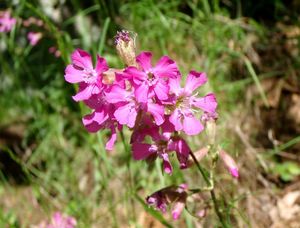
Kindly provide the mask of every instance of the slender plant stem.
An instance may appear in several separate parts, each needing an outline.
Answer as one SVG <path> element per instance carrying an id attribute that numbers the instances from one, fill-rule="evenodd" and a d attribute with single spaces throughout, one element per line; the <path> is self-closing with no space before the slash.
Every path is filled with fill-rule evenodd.
<path id="1" fill-rule="evenodd" d="M 136 214 L 134 204 L 133 198 L 131 196 L 135 194 L 133 181 L 131 169 L 130 160 L 130 154 L 131 152 L 129 146 L 126 141 L 123 131 L 123 128 L 120 132 L 121 138 L 123 145 L 125 151 L 128 156 L 126 160 L 127 162 L 127 167 L 129 178 L 129 182 L 130 194 L 131 200 L 130 198 L 131 203 L 130 203 L 132 207 L 132 213 L 131 213 L 133 221 L 136 221 Z"/>
<path id="2" fill-rule="evenodd" d="M 223 227 L 228 227 L 225 221 L 224 220 L 218 204 L 214 190 L 213 188 L 210 192 L 213 202 L 215 211 Z M 197 167 L 199 171 L 203 177 L 206 183 L 210 186 L 212 184 L 209 177 L 207 177 L 207 176 L 197 160 L 193 152 L 190 152 L 190 154 Z"/>

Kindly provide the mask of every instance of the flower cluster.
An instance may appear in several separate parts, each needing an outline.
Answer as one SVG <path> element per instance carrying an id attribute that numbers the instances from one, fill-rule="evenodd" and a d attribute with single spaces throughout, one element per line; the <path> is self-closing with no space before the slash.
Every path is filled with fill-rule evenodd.
<path id="1" fill-rule="evenodd" d="M 109 68 L 104 57 L 98 56 L 94 67 L 91 55 L 85 51 L 78 49 L 71 55 L 72 63 L 65 68 L 65 80 L 70 83 L 79 83 L 79 92 L 72 97 L 77 102 L 82 101 L 94 111 L 83 117 L 83 124 L 89 132 L 96 132 L 105 128 L 110 129 L 112 135 L 106 144 L 106 150 L 112 150 L 117 137 L 117 131 L 126 126 L 132 130 L 131 143 L 134 160 L 152 160 L 156 158 L 162 159 L 164 172 L 172 174 L 172 166 L 169 160 L 169 154 L 175 151 L 181 168 L 187 167 L 187 163 L 190 152 L 190 148 L 183 137 L 183 132 L 187 135 L 196 135 L 203 131 L 206 120 L 212 116 L 216 116 L 217 103 L 214 94 L 210 93 L 200 98 L 196 90 L 207 82 L 207 77 L 205 73 L 192 71 L 188 74 L 184 88 L 180 84 L 182 77 L 175 61 L 167 56 L 161 57 L 156 64 L 152 64 L 152 52 L 142 52 L 135 58 L 135 62 L 121 70 Z M 132 45 L 129 33 L 118 33 L 115 44 L 124 50 Z M 133 54 L 121 56 L 125 59 L 128 55 L 131 59 Z"/>

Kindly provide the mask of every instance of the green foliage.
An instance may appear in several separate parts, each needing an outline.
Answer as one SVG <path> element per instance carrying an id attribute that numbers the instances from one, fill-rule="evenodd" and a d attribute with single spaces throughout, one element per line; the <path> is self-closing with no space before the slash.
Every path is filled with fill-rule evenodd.
<path id="1" fill-rule="evenodd" d="M 300 174 L 300 167 L 297 163 L 293 162 L 282 162 L 284 163 L 279 163 L 274 166 L 273 171 L 276 175 L 277 173 L 283 181 L 291 181 Z"/>

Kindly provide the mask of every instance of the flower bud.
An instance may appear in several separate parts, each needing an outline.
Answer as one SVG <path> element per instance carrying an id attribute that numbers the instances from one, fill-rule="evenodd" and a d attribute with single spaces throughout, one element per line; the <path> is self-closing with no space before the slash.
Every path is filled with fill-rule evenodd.
<path id="1" fill-rule="evenodd" d="M 136 34 L 131 35 L 128 31 L 122 30 L 121 32 L 117 32 L 117 34 L 115 37 L 115 43 L 118 54 L 124 63 L 128 66 L 137 66 L 136 60 L 135 47 L 135 40 Z"/>
<path id="2" fill-rule="evenodd" d="M 228 169 L 230 173 L 233 177 L 238 178 L 239 176 L 238 167 L 236 163 L 230 155 L 223 150 L 220 151 L 220 156 L 224 163 L 224 164 Z"/>
<path id="3" fill-rule="evenodd" d="M 216 113 L 204 113 L 201 118 L 202 122 L 206 125 L 206 129 L 208 137 L 208 141 L 210 145 L 214 145 L 215 144 L 216 132 L 216 121 L 218 117 L 218 114 Z"/>
<path id="4" fill-rule="evenodd" d="M 199 210 L 196 215 L 200 218 L 204 218 L 205 217 L 207 213 L 207 209 L 205 208 L 200 210 Z"/>
<path id="5" fill-rule="evenodd" d="M 180 219 L 179 218 L 182 212 L 185 207 L 185 202 L 183 201 L 179 201 L 175 203 L 172 211 L 172 216 L 174 220 Z"/>
<path id="6" fill-rule="evenodd" d="M 193 153 L 197 161 L 199 162 L 206 156 L 208 152 L 208 148 L 207 147 L 203 147 L 205 148 L 202 148 L 199 150 Z M 187 167 L 190 167 L 194 165 L 195 163 L 194 161 L 190 156 L 187 162 Z"/>
<path id="7" fill-rule="evenodd" d="M 187 188 L 188 188 L 187 184 L 182 184 L 178 186 L 170 186 L 162 189 L 154 193 L 148 197 L 146 199 L 147 204 L 154 207 L 154 209 L 159 210 L 164 213 L 166 210 L 168 205 L 173 204 L 172 212 L 172 216 L 174 220 L 178 219 L 180 216 L 185 206 L 187 198 Z"/>
<path id="8" fill-rule="evenodd" d="M 208 141 L 210 145 L 214 145 L 216 136 L 216 124 L 214 120 L 209 120 L 206 124 L 208 137 Z"/>

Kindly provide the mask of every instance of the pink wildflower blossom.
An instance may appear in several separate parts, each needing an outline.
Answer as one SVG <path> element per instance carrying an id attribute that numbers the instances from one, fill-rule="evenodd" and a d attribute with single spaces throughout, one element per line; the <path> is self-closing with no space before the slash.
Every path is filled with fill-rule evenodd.
<path id="1" fill-rule="evenodd" d="M 180 161 L 180 168 L 186 168 L 188 159 L 190 153 L 190 149 L 185 140 L 178 136 L 172 136 L 173 129 L 171 128 L 173 127 L 167 120 L 162 126 L 161 132 L 160 134 L 159 129 L 154 127 L 150 128 L 146 128 L 139 130 L 138 134 L 148 135 L 152 138 L 153 142 L 152 144 L 144 143 L 143 140 L 139 141 L 133 141 L 132 146 L 133 156 L 135 160 L 141 160 L 148 159 L 152 160 L 158 157 L 163 160 L 163 169 L 166 173 L 171 174 L 173 169 L 171 164 L 169 160 L 169 153 L 175 150 L 179 163 Z"/>
<path id="2" fill-rule="evenodd" d="M 111 89 L 106 94 L 106 98 L 108 102 L 116 105 L 116 109 L 114 113 L 114 115 L 118 122 L 122 125 L 126 125 L 130 128 L 134 127 L 137 115 L 140 108 L 140 106 L 136 101 L 134 96 L 133 91 L 128 91 L 124 88 L 122 88 L 118 85 L 115 85 L 111 87 Z"/>
<path id="3" fill-rule="evenodd" d="M 16 23 L 16 19 L 12 17 L 11 16 L 9 11 L 7 10 L 5 11 L 0 12 L 0 32 L 7 32 L 11 31 L 13 27 Z"/>
<path id="4" fill-rule="evenodd" d="M 176 63 L 167 56 L 164 56 L 160 59 L 155 67 L 152 67 L 151 61 L 152 57 L 152 52 L 143 52 L 135 58 L 140 67 L 140 69 L 132 66 L 127 68 L 124 73 L 131 76 L 132 83 L 135 88 L 135 95 L 138 102 L 143 102 L 145 103 L 149 101 L 147 100 L 155 95 L 160 100 L 164 100 L 168 99 L 169 86 L 167 82 L 169 78 L 174 78 L 179 75 L 179 71 Z"/>
<path id="5" fill-rule="evenodd" d="M 72 64 L 68 65 L 65 71 L 65 80 L 70 83 L 80 83 L 80 90 L 73 98 L 75 101 L 86 100 L 90 98 L 94 94 L 99 94 L 102 90 L 102 83 L 103 73 L 109 69 L 105 59 L 97 55 L 97 61 L 96 66 L 97 67 L 93 68 L 92 60 L 90 54 L 80 49 L 76 49 L 73 53 L 71 57 L 72 61 Z"/>
<path id="6" fill-rule="evenodd" d="M 104 105 L 99 105 L 93 112 L 93 113 L 87 115 L 82 118 L 82 121 L 87 130 L 92 133 L 99 131 L 101 129 L 110 129 L 111 131 L 111 135 L 107 143 L 106 144 L 106 149 L 108 150 L 112 150 L 114 145 L 117 138 L 117 133 L 116 129 L 121 129 L 121 125 L 119 125 L 113 115 L 114 109 L 114 107 L 110 104 L 106 104 L 108 105 L 102 104 Z"/>
<path id="7" fill-rule="evenodd" d="M 200 133 L 204 128 L 200 120 L 196 119 L 194 113 L 198 111 L 194 108 L 200 108 L 202 111 L 210 113 L 215 113 L 217 104 L 214 94 L 210 93 L 204 97 L 198 98 L 197 93 L 193 94 L 196 89 L 206 83 L 207 79 L 205 73 L 200 73 L 192 70 L 189 74 L 184 88 L 180 88 L 180 78 L 170 79 L 169 83 L 171 92 L 174 96 L 173 100 L 174 108 L 173 112 L 170 117 L 170 122 L 175 126 L 175 130 L 178 131 L 182 130 L 188 135 L 195 135 Z"/>
<path id="8" fill-rule="evenodd" d="M 89 99 L 84 101 L 84 103 L 90 108 L 94 110 L 91 114 L 85 115 L 82 119 L 82 121 L 87 130 L 92 133 L 96 132 L 102 129 L 110 129 L 111 131 L 111 136 L 107 143 L 106 144 L 106 149 L 108 150 L 112 150 L 117 137 L 117 133 L 116 129 L 121 129 L 121 125 L 118 124 L 113 114 L 115 110 L 115 109 L 114 105 L 107 102 L 104 94 L 105 86 L 102 92 L 98 94 L 94 95 L 92 95 Z"/>
<path id="9" fill-rule="evenodd" d="M 135 124 L 137 115 L 140 110 L 143 110 L 150 113 L 153 117 L 157 125 L 162 124 L 164 120 L 163 116 L 164 114 L 164 110 L 163 106 L 153 103 L 151 99 L 147 104 L 142 104 L 137 101 L 133 90 L 127 90 L 118 85 L 113 85 L 110 89 L 106 94 L 106 100 L 110 103 L 115 104 L 116 108 L 114 115 L 118 122 L 122 125 L 126 125 L 130 128 L 133 128 Z"/>
<path id="10" fill-rule="evenodd" d="M 41 32 L 29 32 L 27 36 L 27 37 L 29 41 L 30 45 L 34 46 L 39 42 L 42 37 L 43 36 Z"/>
<path id="11" fill-rule="evenodd" d="M 187 168 L 188 159 L 191 151 L 190 147 L 188 145 L 184 139 L 178 136 L 173 136 L 175 137 L 172 137 L 169 143 L 168 148 L 169 151 L 175 151 L 177 156 L 177 158 L 180 164 L 180 168 L 183 169 Z"/>

